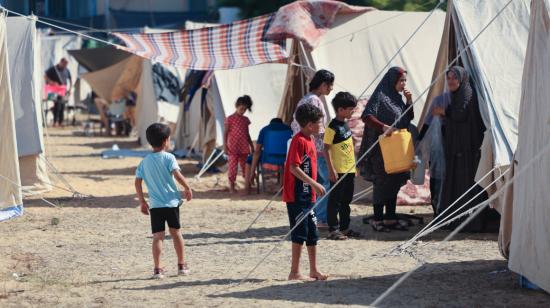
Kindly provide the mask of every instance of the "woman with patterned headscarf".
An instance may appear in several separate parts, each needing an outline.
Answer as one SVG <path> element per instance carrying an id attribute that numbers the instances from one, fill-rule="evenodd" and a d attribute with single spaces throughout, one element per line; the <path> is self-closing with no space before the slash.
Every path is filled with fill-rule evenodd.
<path id="1" fill-rule="evenodd" d="M 391 67 L 378 85 L 370 98 L 361 118 L 366 123 L 362 148 L 367 150 L 376 142 L 381 134 L 390 134 L 395 129 L 407 129 L 414 116 L 412 107 L 404 114 L 406 110 L 412 103 L 412 94 L 405 88 L 407 80 L 407 71 L 399 67 Z M 374 231 L 389 232 L 389 229 L 406 230 L 406 226 L 399 224 L 396 213 L 396 207 L 397 195 L 401 186 L 405 184 L 409 176 L 408 172 L 388 175 L 385 171 L 380 146 L 376 145 L 366 157 L 364 165 L 367 180 L 372 181 L 373 187 L 374 220 L 370 223 Z M 406 99 L 406 104 L 403 100 L 401 91 Z M 392 124 L 400 118 L 392 129 Z M 387 210 L 384 216 L 384 206 Z"/>
<path id="2" fill-rule="evenodd" d="M 454 66 L 446 73 L 450 96 L 450 104 L 444 109 L 440 108 L 433 111 L 444 118 L 443 139 L 446 167 L 440 203 L 438 208 L 440 212 L 445 210 L 475 184 L 475 176 L 481 155 L 481 147 L 485 129 L 479 109 L 477 95 L 470 82 L 467 71 L 459 66 Z M 471 199 L 482 190 L 478 185 L 465 196 L 460 199 L 452 208 L 447 210 L 445 217 Z M 484 216 L 489 215 L 489 212 L 485 212 L 469 224 L 465 229 L 469 231 L 481 231 L 485 220 Z M 457 215 L 465 211 L 486 199 L 487 195 L 483 193 L 473 201 Z M 460 222 L 456 222 L 450 227 L 454 228 Z"/>

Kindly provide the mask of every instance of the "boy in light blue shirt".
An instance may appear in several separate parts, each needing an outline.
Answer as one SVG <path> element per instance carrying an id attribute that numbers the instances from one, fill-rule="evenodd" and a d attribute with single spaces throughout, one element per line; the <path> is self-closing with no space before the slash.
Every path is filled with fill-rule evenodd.
<path id="1" fill-rule="evenodd" d="M 136 171 L 135 187 L 140 204 L 141 212 L 145 215 L 150 215 L 153 238 L 152 248 L 154 263 L 154 273 L 153 278 L 158 279 L 163 278 L 163 270 L 160 265 L 160 258 L 162 251 L 165 234 L 165 223 L 168 224 L 170 234 L 173 240 L 174 246 L 178 259 L 178 275 L 187 275 L 190 271 L 184 260 L 184 243 L 181 233 L 181 227 L 179 213 L 179 206 L 183 203 L 182 196 L 175 183 L 174 178 L 184 187 L 183 195 L 188 202 L 192 199 L 192 192 L 187 183 L 173 154 L 165 152 L 170 142 L 170 128 L 164 124 L 154 123 L 146 129 L 146 139 L 153 148 L 153 152 L 145 157 L 139 165 Z M 149 194 L 149 205 L 144 197 L 142 186 L 144 180 Z"/>

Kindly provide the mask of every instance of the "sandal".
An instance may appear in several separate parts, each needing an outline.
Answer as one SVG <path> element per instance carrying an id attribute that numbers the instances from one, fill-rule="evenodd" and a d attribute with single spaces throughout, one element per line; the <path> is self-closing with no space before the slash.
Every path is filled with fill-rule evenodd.
<path id="1" fill-rule="evenodd" d="M 408 231 L 409 229 L 408 227 L 398 222 L 396 222 L 396 223 L 388 225 L 384 225 L 388 228 L 393 230 L 404 231 Z"/>
<path id="2" fill-rule="evenodd" d="M 360 233 L 355 231 L 351 229 L 346 230 L 348 231 L 344 231 L 341 233 L 349 238 L 361 238 L 361 234 Z"/>
<path id="3" fill-rule="evenodd" d="M 327 239 L 332 240 L 346 240 L 349 238 L 343 234 L 339 231 L 333 231 L 331 232 L 330 232 L 327 238 Z"/>
<path id="4" fill-rule="evenodd" d="M 388 228 L 382 223 L 371 222 L 370 224 L 373 230 L 377 232 L 390 232 L 392 231 Z"/>

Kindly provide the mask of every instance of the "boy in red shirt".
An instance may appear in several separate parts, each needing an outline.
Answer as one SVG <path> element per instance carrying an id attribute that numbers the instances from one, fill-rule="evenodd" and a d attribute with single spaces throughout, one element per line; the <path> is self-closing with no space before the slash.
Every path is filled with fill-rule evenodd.
<path id="1" fill-rule="evenodd" d="M 316 193 L 321 196 L 325 194 L 325 190 L 323 186 L 316 182 L 317 176 L 317 150 L 311 135 L 320 133 L 320 121 L 323 115 L 320 109 L 310 104 L 305 104 L 297 108 L 295 117 L 301 128 L 300 132 L 293 137 L 289 149 L 284 171 L 283 200 L 287 205 L 289 220 L 291 229 L 295 227 L 298 220 L 305 216 L 307 217 L 291 232 L 292 253 L 291 269 L 288 280 L 326 280 L 328 276 L 318 271 L 316 265 L 316 247 L 318 239 L 316 220 L 312 207 L 316 200 Z M 299 270 L 300 258 L 304 241 L 306 245 L 310 264 L 310 272 L 309 277 L 302 275 Z"/>

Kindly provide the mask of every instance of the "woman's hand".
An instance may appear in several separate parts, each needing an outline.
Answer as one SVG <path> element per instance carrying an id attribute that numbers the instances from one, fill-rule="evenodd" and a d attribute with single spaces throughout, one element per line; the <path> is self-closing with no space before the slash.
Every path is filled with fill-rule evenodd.
<path id="1" fill-rule="evenodd" d="M 435 116 L 445 116 L 445 109 L 441 107 L 437 106 L 438 107 L 434 107 L 434 109 L 432 111 L 432 115 Z"/>
<path id="2" fill-rule="evenodd" d="M 387 126 L 389 125 L 384 125 L 383 127 L 383 131 L 385 136 L 390 136 L 396 129 L 393 127 Z"/>
<path id="3" fill-rule="evenodd" d="M 403 93 L 407 101 L 407 105 L 408 104 L 412 103 L 412 94 L 408 89 L 404 89 Z"/>

